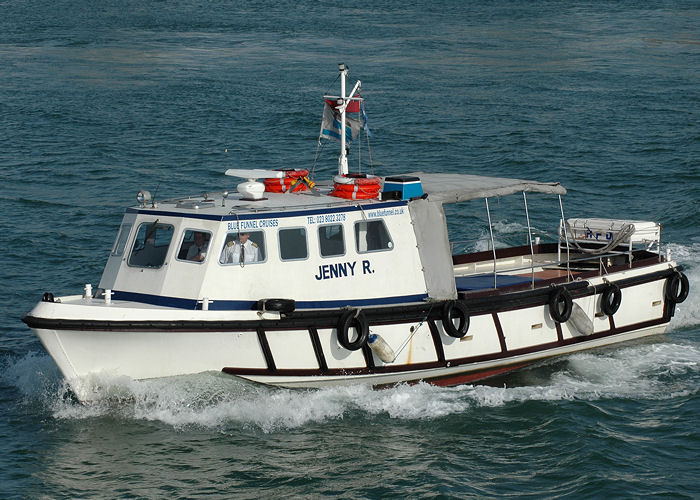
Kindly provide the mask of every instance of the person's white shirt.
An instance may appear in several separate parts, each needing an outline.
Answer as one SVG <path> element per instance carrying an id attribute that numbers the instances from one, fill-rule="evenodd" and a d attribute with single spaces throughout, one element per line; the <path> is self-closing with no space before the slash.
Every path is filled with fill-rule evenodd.
<path id="1" fill-rule="evenodd" d="M 221 264 L 234 263 L 248 263 L 257 262 L 259 259 L 259 248 L 255 243 L 247 239 L 245 242 L 231 241 L 227 243 L 222 252 L 220 260 Z M 243 249 L 243 260 L 241 260 L 241 249 Z"/>

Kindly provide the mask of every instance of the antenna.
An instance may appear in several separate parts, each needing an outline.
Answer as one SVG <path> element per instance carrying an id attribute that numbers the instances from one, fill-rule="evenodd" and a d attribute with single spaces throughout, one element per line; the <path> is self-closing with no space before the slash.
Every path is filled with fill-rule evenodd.
<path id="1" fill-rule="evenodd" d="M 152 199 L 152 204 L 151 208 L 156 208 L 156 196 L 161 182 L 159 182 L 154 192 Z"/>

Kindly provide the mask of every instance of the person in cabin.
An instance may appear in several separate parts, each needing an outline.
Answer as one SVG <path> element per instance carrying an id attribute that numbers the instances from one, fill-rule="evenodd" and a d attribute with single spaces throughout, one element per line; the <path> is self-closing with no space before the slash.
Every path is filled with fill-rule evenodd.
<path id="1" fill-rule="evenodd" d="M 208 247 L 208 241 L 205 241 L 205 237 L 204 233 L 200 232 L 194 232 L 194 243 L 190 247 L 186 256 L 186 260 L 199 262 L 203 261 L 206 256 L 206 251 Z"/>
<path id="2" fill-rule="evenodd" d="M 259 259 L 259 252 L 258 245 L 249 239 L 250 234 L 245 232 L 239 233 L 238 241 L 234 240 L 228 241 L 224 247 L 220 260 L 221 264 L 234 263 L 248 263 L 257 262 Z"/>

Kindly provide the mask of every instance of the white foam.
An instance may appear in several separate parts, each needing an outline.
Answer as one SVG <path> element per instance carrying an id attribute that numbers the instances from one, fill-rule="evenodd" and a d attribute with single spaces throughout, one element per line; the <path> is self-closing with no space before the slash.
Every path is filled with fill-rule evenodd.
<path id="1" fill-rule="evenodd" d="M 59 419 L 83 419 L 107 416 L 131 420 L 157 421 L 176 428 L 194 426 L 227 432 L 233 429 L 250 428 L 268 432 L 318 425 L 346 418 L 386 418 L 406 420 L 427 420 L 467 413 L 477 408 L 488 408 L 534 401 L 598 400 L 611 398 L 660 400 L 697 394 L 700 386 L 700 350 L 694 345 L 661 342 L 633 344 L 616 349 L 575 354 L 565 359 L 534 368 L 537 378 L 545 381 L 534 385 L 509 386 L 467 385 L 444 389 L 426 384 L 406 385 L 380 390 L 361 385 L 314 390 L 288 390 L 251 384 L 219 373 L 207 373 L 190 376 L 138 381 L 122 377 L 91 380 L 101 384 L 100 398 L 88 405 L 82 405 L 69 395 L 67 387 L 55 369 L 46 370 L 51 364 L 50 357 L 33 354 L 12 361 L 4 360 L 3 381 L 16 386 L 22 393 Z"/>
<path id="2" fill-rule="evenodd" d="M 499 221 L 492 224 L 493 230 L 494 242 L 495 248 L 503 248 L 513 244 L 517 244 L 522 245 L 527 243 L 527 227 L 517 223 L 511 223 Z M 483 251 L 487 251 L 491 249 L 491 235 L 487 228 L 480 232 L 478 239 L 473 243 L 473 250 L 478 252 Z"/>
<path id="3" fill-rule="evenodd" d="M 528 231 L 527 226 L 517 222 L 498 221 L 493 223 L 493 228 L 495 233 L 500 234 L 521 234 L 526 235 Z"/>
<path id="4" fill-rule="evenodd" d="M 44 353 L 29 352 L 19 358 L 8 355 L 0 359 L 0 379 L 4 384 L 16 388 L 24 399 L 36 397 L 55 390 L 56 384 L 60 379 L 60 372 L 51 357 Z"/>
<path id="5" fill-rule="evenodd" d="M 694 243 L 690 245 L 682 245 L 670 243 L 666 247 L 671 251 L 671 255 L 674 260 L 683 266 L 684 272 L 688 278 L 690 287 L 689 295 L 683 303 L 676 305 L 676 312 L 674 317 L 671 322 L 670 330 L 698 326 L 700 325 L 700 243 Z"/>

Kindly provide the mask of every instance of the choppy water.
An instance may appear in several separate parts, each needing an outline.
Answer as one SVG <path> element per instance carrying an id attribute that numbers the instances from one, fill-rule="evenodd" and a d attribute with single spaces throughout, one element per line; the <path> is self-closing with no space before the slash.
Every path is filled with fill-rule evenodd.
<path id="1" fill-rule="evenodd" d="M 652 496 L 699 497 L 700 323 L 700 9 L 696 2 L 361 2 L 345 8 L 330 2 L 180 2 L 5 2 L 0 4 L 0 201 L 0 281 L 5 298 L 0 306 L 0 497 L 409 497 L 440 496 L 623 497 Z M 363 387 L 294 392 L 251 385 L 214 373 L 156 381 L 102 380 L 106 398 L 89 408 L 75 403 L 52 361 L 19 319 L 47 291 L 76 294 L 86 282 L 97 283 L 123 211 L 142 187 L 170 196 L 229 188 L 222 173 L 227 167 L 311 167 L 321 112 L 320 93 L 329 90 L 341 60 L 362 80 L 372 132 L 372 154 L 378 174 L 412 171 L 457 171 L 561 181 L 568 187 L 567 214 L 662 221 L 664 244 L 685 267 L 693 288 L 666 336 L 547 362 L 485 385 L 441 388 L 419 385 L 376 391 Z M 498 239 L 504 241 L 524 223 L 506 201 L 496 207 Z M 335 171 L 334 154 L 324 149 L 316 171 L 318 176 Z M 461 228 L 465 237 L 483 236 L 483 226 Z"/>

